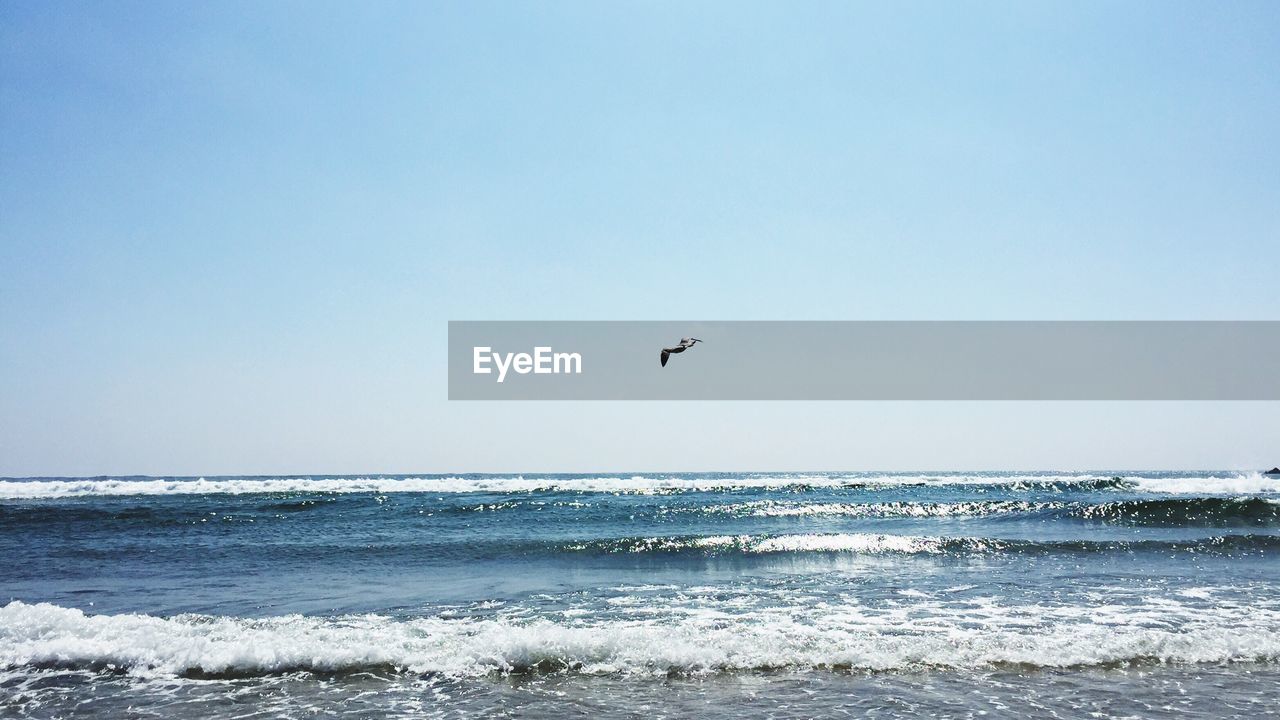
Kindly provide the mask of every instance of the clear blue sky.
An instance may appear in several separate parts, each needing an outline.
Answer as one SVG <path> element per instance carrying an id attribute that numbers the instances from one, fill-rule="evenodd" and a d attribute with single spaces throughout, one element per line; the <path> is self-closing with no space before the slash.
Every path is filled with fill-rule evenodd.
<path id="1" fill-rule="evenodd" d="M 465 404 L 445 401 L 445 322 L 449 319 L 1280 319 L 1280 4 L 1272 2 L 746 3 L 64 3 L 0 2 L 0 476 L 28 474 L 1013 467 L 1243 467 L 1280 462 L 1280 408 L 1275 403 Z"/>

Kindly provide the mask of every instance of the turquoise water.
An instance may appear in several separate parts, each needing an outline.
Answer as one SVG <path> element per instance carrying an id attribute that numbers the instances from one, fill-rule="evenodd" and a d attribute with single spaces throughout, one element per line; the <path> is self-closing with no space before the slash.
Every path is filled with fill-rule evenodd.
<path id="1" fill-rule="evenodd" d="M 1257 717 L 1270 714 L 1280 673 L 1280 480 L 1248 472 L 944 473 L 735 473 L 731 474 L 23 479 L 0 480 L 0 631 L 0 714 L 19 717 L 277 717 L 341 712 L 366 717 L 605 717 L 1022 716 Z"/>

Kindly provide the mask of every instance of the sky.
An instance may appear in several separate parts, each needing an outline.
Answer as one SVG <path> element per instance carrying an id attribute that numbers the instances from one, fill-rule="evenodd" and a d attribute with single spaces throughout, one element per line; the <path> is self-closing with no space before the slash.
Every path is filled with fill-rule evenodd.
<path id="1" fill-rule="evenodd" d="M 447 320 L 1280 319 L 1280 4 L 1272 2 L 842 2 L 94 3 L 6 0 L 0 4 L 0 475 L 932 469 L 1256 468 L 1280 463 L 1280 403 L 468 403 L 447 401 Z"/>

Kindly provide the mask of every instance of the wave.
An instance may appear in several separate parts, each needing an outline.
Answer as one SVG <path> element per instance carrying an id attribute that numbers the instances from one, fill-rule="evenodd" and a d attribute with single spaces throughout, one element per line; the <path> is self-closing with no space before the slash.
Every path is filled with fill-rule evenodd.
<path id="1" fill-rule="evenodd" d="M 772 500 L 760 500 L 740 503 L 722 504 L 688 508 L 676 508 L 666 511 L 671 513 L 694 512 L 716 515 L 759 517 L 796 517 L 829 516 L 857 518 L 908 518 L 975 517 L 994 515 L 1035 513 L 1065 507 L 1065 503 L 1049 503 L 1018 501 L 969 501 L 952 503 L 899 501 L 879 503 L 810 503 Z"/>
<path id="2" fill-rule="evenodd" d="M 814 615 L 768 612 L 686 614 L 676 619 L 570 621 L 425 617 L 410 620 L 368 615 L 323 618 L 294 615 L 261 619 L 192 615 L 164 618 L 138 614 L 88 615 L 77 609 L 15 601 L 0 609 L 0 668 L 56 668 L 191 678 L 256 676 L 301 671 L 325 673 L 377 671 L 471 677 L 500 673 L 555 672 L 590 674 L 693 674 L 763 670 L 854 670 L 887 671 L 1015 666 L 1031 668 L 1110 666 L 1144 663 L 1274 662 L 1280 659 L 1280 613 L 1270 609 L 1182 605 L 1168 600 L 1149 612 L 1139 608 L 916 604 L 917 618 L 895 609 L 875 610 L 859 606 L 829 607 Z"/>
<path id="3" fill-rule="evenodd" d="M 1075 518 L 1150 525 L 1263 525 L 1280 521 L 1280 503 L 1273 499 L 1253 497 L 1227 498 L 1213 497 L 1126 500 L 1093 505 L 1081 505 L 1070 508 L 1067 514 Z"/>
<path id="4" fill-rule="evenodd" d="M 709 555 L 759 555 L 781 553 L 929 554 L 1034 553 L 1070 552 L 1082 553 L 1158 551 L 1219 553 L 1223 554 L 1274 551 L 1280 548 L 1280 535 L 1230 534 L 1183 540 L 1041 540 L 943 536 L 920 536 L 868 533 L 817 533 L 810 534 L 637 537 L 585 541 L 559 546 L 563 551 L 610 554 L 663 553 L 693 553 Z"/>
<path id="5" fill-rule="evenodd" d="M 534 499 L 498 500 L 476 503 L 412 504 L 403 511 L 412 515 L 469 515 L 499 513 L 569 512 L 564 521 L 652 518 L 697 515 L 731 518 L 957 519 L 963 518 L 1101 522 L 1111 524 L 1180 527 L 1229 527 L 1272 526 L 1280 524 L 1280 499 L 1260 497 L 1178 497 L 1142 498 L 1096 503 L 1063 501 L 979 500 L 952 502 L 813 502 L 767 499 L 730 503 L 684 503 L 637 507 L 631 504 L 614 505 L 598 500 Z M 149 527 L 219 524 L 286 518 L 293 515 L 330 509 L 345 512 L 352 502 L 369 503 L 382 499 L 345 495 L 280 498 L 271 494 L 262 499 L 230 506 L 213 502 L 201 504 L 104 506 L 81 503 L 52 504 L 44 503 L 0 504 L 0 524 L 12 528 L 70 523 L 135 525 Z"/>
<path id="6" fill-rule="evenodd" d="M 802 491 L 815 488 L 872 488 L 922 485 L 933 486 L 987 486 L 1010 490 L 1068 491 L 1121 489 L 1155 493 L 1202 494 L 1280 493 L 1280 479 L 1255 473 L 1224 476 L 1170 477 L 1025 474 L 859 474 L 751 474 L 701 477 L 683 476 L 582 477 L 572 476 L 503 477 L 489 476 L 230 478 L 197 479 L 155 478 L 16 479 L 0 480 L 0 499 L 52 499 L 96 496 L 219 495 L 290 493 L 443 493 L 519 493 L 542 492 L 644 494 L 729 491 L 757 489 Z"/>
<path id="7" fill-rule="evenodd" d="M 1274 493 L 1280 493 L 1280 476 L 1267 475 L 1257 472 L 1253 472 L 1224 477 L 1220 476 L 1196 477 L 1163 477 L 1159 478 L 1141 477 L 1131 478 L 1135 489 L 1145 492 L 1191 495 L 1228 495 Z"/>
<path id="8" fill-rule="evenodd" d="M 667 513 L 696 513 L 742 517 L 953 518 L 1014 516 L 1021 517 L 1037 515 L 1050 519 L 1064 518 L 1151 525 L 1264 525 L 1280 521 L 1280 500 L 1255 497 L 1174 497 L 1157 499 L 1138 499 L 1096 503 L 1053 501 L 989 500 L 954 502 L 923 502 L 905 501 L 861 503 L 810 503 L 790 501 L 768 500 L 667 509 Z"/>

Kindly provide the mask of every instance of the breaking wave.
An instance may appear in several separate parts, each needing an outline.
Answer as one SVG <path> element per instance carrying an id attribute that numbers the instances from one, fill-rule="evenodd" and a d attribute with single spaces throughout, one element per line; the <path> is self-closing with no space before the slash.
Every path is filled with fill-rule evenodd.
<path id="1" fill-rule="evenodd" d="M 1273 499 L 1253 497 L 1226 498 L 1212 497 L 1195 497 L 1191 498 L 1148 499 L 1118 501 L 1094 505 L 1081 505 L 1069 509 L 1068 515 L 1083 519 L 1155 525 L 1230 525 L 1269 524 L 1280 521 L 1280 503 Z"/>
<path id="2" fill-rule="evenodd" d="M 1168 498 L 1124 500 L 1100 503 L 1052 501 L 986 500 L 954 502 L 925 502 L 905 501 L 858 503 L 812 503 L 772 500 L 764 500 L 673 509 L 672 513 L 687 512 L 744 517 L 837 517 L 860 518 L 947 518 L 1021 516 L 1039 515 L 1050 519 L 1069 518 L 1120 523 L 1159 525 L 1264 525 L 1280 522 L 1280 500 L 1260 497 L 1172 497 Z"/>
<path id="3" fill-rule="evenodd" d="M 1155 493 L 1210 494 L 1280 493 L 1280 479 L 1255 473 L 1225 476 L 1173 477 L 1018 474 L 861 474 L 769 474 L 697 477 L 679 476 L 583 477 L 549 476 L 471 476 L 283 478 L 89 478 L 0 480 L 0 499 L 70 498 L 92 496 L 195 495 L 291 493 L 491 493 L 568 492 L 637 494 L 725 491 L 748 489 L 803 490 L 811 488 L 884 487 L 923 485 L 989 486 L 1009 490 L 1094 490 L 1121 489 Z"/>
<path id="4" fill-rule="evenodd" d="M 7 668 L 66 668 L 147 676 L 238 677 L 305 671 L 328 673 L 370 670 L 469 677 L 500 673 L 559 672 L 590 674 L 693 674 L 762 670 L 855 670 L 878 671 L 998 667 L 1078 667 L 1162 663 L 1273 662 L 1280 658 L 1280 613 L 1270 609 L 1166 605 L 1153 609 L 1132 608 L 919 604 L 919 617 L 856 606 L 830 608 L 815 616 L 763 613 L 690 615 L 682 619 L 570 621 L 502 619 L 391 618 L 374 614 L 323 618 L 294 615 L 262 619 L 188 615 L 165 618 L 137 614 L 87 615 L 76 609 L 14 601 L 0 609 L 0 666 Z M 1170 619 L 1189 621 L 1175 630 Z"/>
<path id="5" fill-rule="evenodd" d="M 1229 534 L 1182 540 L 1036 540 L 975 537 L 920 536 L 868 533 L 820 533 L 811 534 L 639 537 L 595 540 L 563 545 L 562 550 L 610 554 L 621 553 L 697 553 L 709 555 L 756 555 L 780 553 L 931 554 L 1020 553 L 1151 551 L 1225 553 L 1274 551 L 1280 548 L 1280 535 Z"/>

